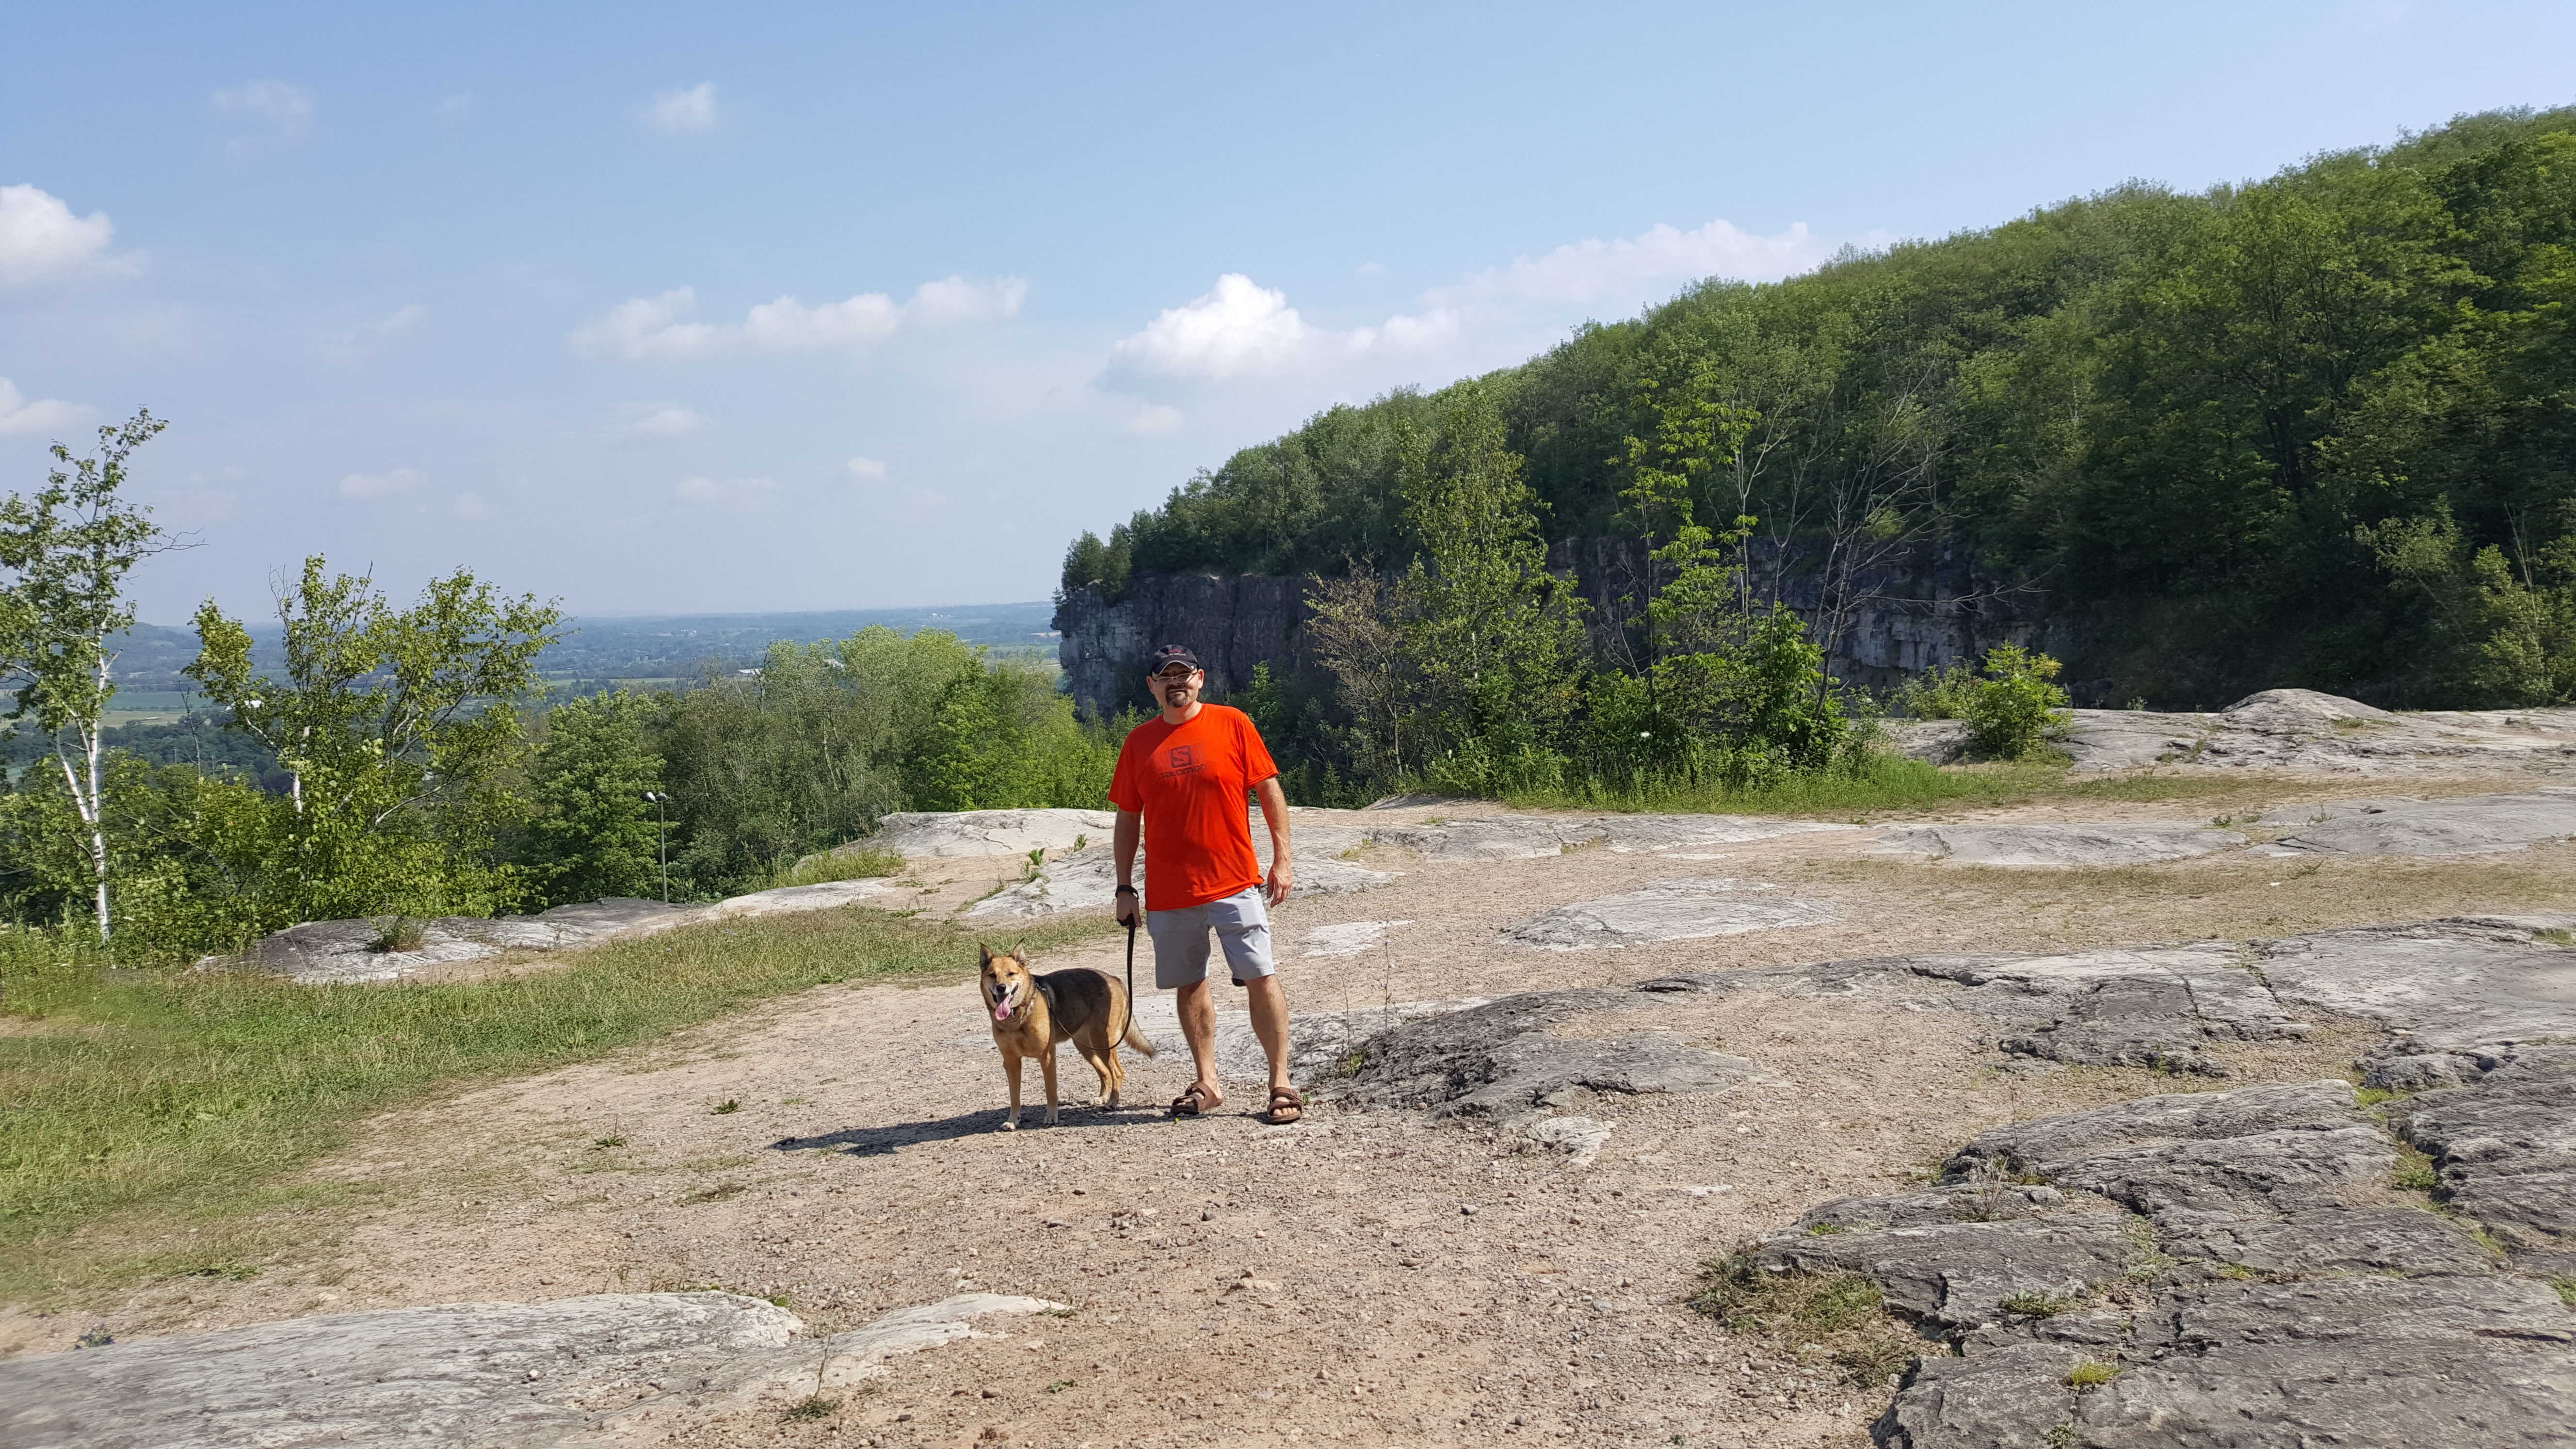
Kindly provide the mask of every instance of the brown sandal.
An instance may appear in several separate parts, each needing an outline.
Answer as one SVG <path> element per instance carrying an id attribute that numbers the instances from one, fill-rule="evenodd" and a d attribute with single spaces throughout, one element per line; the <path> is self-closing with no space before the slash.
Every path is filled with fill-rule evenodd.
<path id="1" fill-rule="evenodd" d="M 1170 1107 L 1170 1113 L 1175 1119 L 1184 1115 L 1199 1116 L 1221 1104 L 1221 1096 L 1213 1099 L 1202 1084 L 1193 1083 L 1182 1095 L 1174 1100 Z"/>
<path id="2" fill-rule="evenodd" d="M 1301 1120 L 1305 1104 L 1302 1098 L 1293 1088 L 1282 1087 L 1271 1090 L 1269 1108 L 1262 1119 L 1273 1125 L 1289 1125 Z"/>

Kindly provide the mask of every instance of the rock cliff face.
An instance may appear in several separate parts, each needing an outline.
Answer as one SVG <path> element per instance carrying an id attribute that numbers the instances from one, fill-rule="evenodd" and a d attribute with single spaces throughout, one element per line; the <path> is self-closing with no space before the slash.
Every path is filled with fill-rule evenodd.
<path id="1" fill-rule="evenodd" d="M 1305 631 L 1307 580 L 1299 577 L 1195 574 L 1144 575 L 1114 604 L 1095 586 L 1064 595 L 1053 621 L 1061 636 L 1059 655 L 1071 694 L 1085 714 L 1113 713 L 1129 705 L 1151 707 L 1142 684 L 1143 660 L 1154 647 L 1175 642 L 1190 645 L 1208 667 L 1210 699 L 1221 701 L 1266 661 L 1302 670 L 1312 663 Z M 1983 573 L 1961 551 L 1923 547 L 1859 576 L 1830 667 L 1847 684 L 1883 693 L 1917 673 L 1981 653 L 1996 643 L 2036 643 L 2064 655 L 2075 642 L 2064 629 L 2043 627 L 2044 595 Z M 1550 567 L 1574 572 L 1597 625 L 1620 616 L 1618 599 L 1640 593 L 1646 551 L 1636 539 L 1572 539 L 1550 547 Z M 1793 549 L 1758 553 L 1753 566 L 1758 588 L 1778 596 L 1812 623 L 1826 593 L 1819 558 Z M 2079 681 L 2071 685 L 2080 703 L 2095 703 Z"/>
<path id="2" fill-rule="evenodd" d="M 1145 710 L 1154 707 L 1144 687 L 1144 662 L 1152 650 L 1170 642 L 1187 645 L 1199 656 L 1208 674 L 1206 697 L 1219 703 L 1249 681 L 1256 665 L 1277 660 L 1297 669 L 1311 665 L 1305 634 L 1307 580 L 1294 576 L 1178 574 L 1140 576 L 1124 599 L 1110 604 L 1097 586 L 1070 592 L 1060 602 L 1053 625 L 1060 632 L 1059 661 L 1074 700 L 1085 715 L 1107 715 L 1131 705 Z"/>

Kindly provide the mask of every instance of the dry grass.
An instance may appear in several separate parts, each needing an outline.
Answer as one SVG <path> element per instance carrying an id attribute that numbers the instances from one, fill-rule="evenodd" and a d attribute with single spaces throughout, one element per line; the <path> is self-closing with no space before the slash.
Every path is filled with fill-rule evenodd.
<path id="1" fill-rule="evenodd" d="M 1902 1371 L 1926 1349 L 1923 1340 L 1898 1326 L 1883 1309 L 1881 1289 L 1859 1273 L 1815 1274 L 1764 1270 L 1748 1254 L 1736 1253 L 1705 1262 L 1691 1307 L 1736 1332 L 1752 1335 L 1805 1362 L 1819 1356 L 1833 1363 L 1854 1386 L 1875 1388 Z"/>

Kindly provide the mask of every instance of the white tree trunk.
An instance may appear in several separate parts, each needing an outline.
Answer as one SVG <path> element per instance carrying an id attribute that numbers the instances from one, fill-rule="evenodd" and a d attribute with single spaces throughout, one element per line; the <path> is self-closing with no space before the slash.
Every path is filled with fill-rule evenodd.
<path id="1" fill-rule="evenodd" d="M 100 939 L 104 943 L 110 937 L 108 855 L 104 835 L 99 773 L 102 749 L 99 730 L 93 726 L 81 728 L 87 777 L 58 746 L 57 757 L 74 801 L 76 813 L 88 832 L 94 888 L 94 907 Z"/>

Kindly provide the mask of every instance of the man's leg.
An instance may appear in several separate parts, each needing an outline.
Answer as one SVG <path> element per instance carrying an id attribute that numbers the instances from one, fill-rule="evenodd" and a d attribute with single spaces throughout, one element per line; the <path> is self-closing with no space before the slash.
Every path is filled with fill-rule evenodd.
<path id="1" fill-rule="evenodd" d="M 1247 983 L 1248 1007 L 1253 1027 L 1268 1060 L 1270 1088 L 1274 1091 L 1291 1086 L 1288 1062 L 1288 1008 L 1283 989 L 1276 975 L 1256 977 Z M 1201 985 L 1202 998 L 1207 994 Z"/>
<path id="2" fill-rule="evenodd" d="M 1210 983 L 1203 978 L 1176 988 L 1176 1011 L 1181 1028 L 1194 1058 L 1197 1085 L 1202 1089 L 1206 1107 L 1221 1105 L 1222 1097 L 1218 1082 L 1214 1040 L 1214 1013 Z"/>
<path id="3" fill-rule="evenodd" d="M 1196 1083 L 1205 1110 L 1221 1104 L 1214 1050 L 1214 1014 L 1207 973 L 1211 954 L 1207 907 L 1202 906 L 1149 912 L 1147 922 L 1155 954 L 1155 985 L 1176 992 L 1176 1014 L 1196 1064 Z"/>

